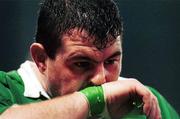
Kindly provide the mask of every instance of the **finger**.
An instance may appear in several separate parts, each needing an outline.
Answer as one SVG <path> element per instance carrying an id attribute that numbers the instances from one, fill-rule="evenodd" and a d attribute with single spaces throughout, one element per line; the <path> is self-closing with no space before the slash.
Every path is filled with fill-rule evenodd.
<path id="1" fill-rule="evenodd" d="M 157 108 L 157 104 L 153 96 L 152 100 L 152 104 L 149 117 L 151 118 L 149 119 L 156 119 Z"/>
<path id="2" fill-rule="evenodd" d="M 144 104 L 143 108 L 143 112 L 147 115 L 149 115 L 152 107 L 152 95 L 153 95 L 146 87 L 141 84 L 140 84 L 136 86 L 135 87 L 135 91 L 141 98 L 142 96 L 142 100 Z"/>
<path id="3" fill-rule="evenodd" d="M 149 115 L 150 119 L 161 119 L 161 113 L 158 102 L 157 98 L 156 98 L 154 95 L 152 99 L 153 103 L 152 105 L 153 105 L 150 112 L 150 117 Z"/>
<path id="4" fill-rule="evenodd" d="M 127 79 L 131 81 L 130 82 L 132 86 L 132 93 L 131 91 L 132 94 L 130 95 L 134 95 L 135 94 L 142 98 L 142 100 L 144 104 L 143 108 L 143 112 L 147 115 L 151 114 L 150 113 L 151 105 L 151 95 L 152 95 L 150 91 L 142 84 L 137 80 L 132 78 Z"/>
<path id="5" fill-rule="evenodd" d="M 156 114 L 158 105 L 156 101 L 156 98 L 148 89 L 146 93 L 145 91 L 143 98 L 142 98 L 144 105 L 143 110 L 146 115 L 152 119 L 154 119 L 154 118 Z"/>
<path id="6" fill-rule="evenodd" d="M 136 84 L 133 90 L 134 90 L 133 93 L 134 95 L 135 93 L 141 97 L 142 97 L 142 100 L 144 104 L 143 108 L 143 112 L 149 117 L 152 119 L 161 118 L 160 108 L 159 107 L 157 99 L 151 91 L 146 87 L 138 81 L 134 79 L 131 79 L 133 83 L 137 83 Z"/>
<path id="7" fill-rule="evenodd" d="M 157 119 L 162 119 L 161 112 L 160 107 L 159 109 L 159 105 L 158 108 Z"/>
<path id="8" fill-rule="evenodd" d="M 161 111 L 159 105 L 158 100 L 156 100 L 157 102 L 156 101 L 157 105 L 156 108 L 156 112 L 155 119 L 161 119 Z M 156 97 L 156 99 L 157 99 L 157 98 Z"/>
<path id="9" fill-rule="evenodd" d="M 144 99 L 143 100 L 144 104 L 143 111 L 146 115 L 147 116 L 149 117 L 150 113 L 151 113 L 152 103 L 150 96 L 148 100 Z"/>

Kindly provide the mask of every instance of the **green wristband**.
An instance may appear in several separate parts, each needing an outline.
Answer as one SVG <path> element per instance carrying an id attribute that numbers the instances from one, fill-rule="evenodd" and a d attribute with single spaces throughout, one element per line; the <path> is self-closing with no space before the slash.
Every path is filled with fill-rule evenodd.
<path id="1" fill-rule="evenodd" d="M 94 116 L 102 113 L 105 107 L 105 103 L 103 90 L 101 86 L 91 86 L 93 87 L 89 87 L 82 90 L 80 92 L 84 94 L 87 99 L 89 103 L 90 111 L 90 116 Z"/>

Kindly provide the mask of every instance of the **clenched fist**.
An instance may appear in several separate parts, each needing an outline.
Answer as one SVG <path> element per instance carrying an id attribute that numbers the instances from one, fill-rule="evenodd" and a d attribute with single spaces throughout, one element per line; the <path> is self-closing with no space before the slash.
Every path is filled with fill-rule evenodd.
<path id="1" fill-rule="evenodd" d="M 137 100 L 138 99 L 142 100 L 143 106 L 143 111 L 149 119 L 161 119 L 161 114 L 157 99 L 150 91 L 150 90 L 138 81 L 135 79 L 129 79 L 131 78 L 123 80 L 119 80 L 112 82 L 106 83 L 102 85 L 104 92 L 105 98 L 106 96 L 106 101 L 109 113 L 112 119 L 119 119 L 132 109 L 132 102 Z"/>

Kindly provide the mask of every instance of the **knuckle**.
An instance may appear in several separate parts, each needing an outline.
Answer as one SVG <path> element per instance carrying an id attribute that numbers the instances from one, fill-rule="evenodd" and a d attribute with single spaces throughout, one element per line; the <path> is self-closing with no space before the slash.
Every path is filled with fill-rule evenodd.
<path id="1" fill-rule="evenodd" d="M 147 96 L 150 100 L 151 98 L 150 99 L 151 95 L 150 91 L 147 90 L 146 93 L 146 98 Z"/>
<path id="2" fill-rule="evenodd" d="M 162 119 L 161 115 L 159 115 L 155 118 L 158 119 Z"/>
<path id="3" fill-rule="evenodd" d="M 152 94 L 152 100 L 155 105 L 156 103 L 156 106 L 160 106 L 159 105 L 157 97 Z"/>
<path id="4" fill-rule="evenodd" d="M 138 84 L 140 83 L 137 79 L 133 78 L 129 78 L 129 81 L 130 79 L 133 83 Z"/>
<path id="5" fill-rule="evenodd" d="M 155 95 L 153 99 L 156 104 L 158 104 L 158 100 L 156 96 Z"/>
<path id="6" fill-rule="evenodd" d="M 147 105 L 144 105 L 144 109 L 143 109 L 146 115 L 149 116 L 151 106 L 149 104 L 145 104 Z"/>

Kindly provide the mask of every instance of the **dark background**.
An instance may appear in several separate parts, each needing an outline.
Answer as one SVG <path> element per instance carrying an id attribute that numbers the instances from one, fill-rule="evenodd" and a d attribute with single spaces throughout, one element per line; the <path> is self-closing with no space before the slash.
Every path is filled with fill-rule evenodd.
<path id="1" fill-rule="evenodd" d="M 180 8 L 180 0 L 116 0 L 120 9 L 124 22 L 124 34 L 123 47 L 124 51 L 123 64 L 122 76 L 129 77 L 134 77 L 139 79 L 143 83 L 151 86 L 155 88 L 160 91 L 163 96 L 169 101 L 178 112 L 180 112 L 180 84 L 179 86 L 180 80 L 179 76 L 180 72 L 180 14 L 179 16 Z M 39 5 L 39 0 L 0 0 L 0 66 L 0 70 L 8 71 L 10 70 L 17 69 L 24 60 L 28 58 L 30 44 L 34 41 L 34 37 L 36 26 L 36 22 Z"/>

